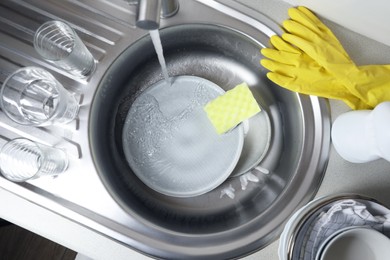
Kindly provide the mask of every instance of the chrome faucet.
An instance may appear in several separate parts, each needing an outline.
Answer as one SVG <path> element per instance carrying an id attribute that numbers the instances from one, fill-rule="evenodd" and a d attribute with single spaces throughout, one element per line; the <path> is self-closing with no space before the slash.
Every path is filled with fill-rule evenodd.
<path id="1" fill-rule="evenodd" d="M 179 8 L 179 4 L 178 0 L 128 0 L 129 5 L 137 5 L 138 9 L 137 11 L 136 24 L 137 27 L 142 29 L 149 30 L 154 30 L 159 28 L 160 21 L 160 17 L 165 18 L 170 17 L 176 14 Z"/>

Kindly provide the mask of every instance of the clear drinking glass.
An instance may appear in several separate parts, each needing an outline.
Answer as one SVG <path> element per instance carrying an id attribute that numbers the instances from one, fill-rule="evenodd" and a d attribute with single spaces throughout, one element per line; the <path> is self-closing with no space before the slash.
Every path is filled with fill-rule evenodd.
<path id="1" fill-rule="evenodd" d="M 59 21 L 48 21 L 40 26 L 36 32 L 34 38 L 34 45 L 35 49 L 44 59 L 78 77 L 82 78 L 91 75 L 96 66 L 96 62 L 93 56 L 73 29 L 66 23 Z"/>
<path id="2" fill-rule="evenodd" d="M 75 97 L 69 92 L 47 71 L 41 68 L 35 67 L 25 67 L 14 72 L 5 80 L 2 86 L 0 94 L 0 102 L 3 112 L 11 119 L 19 124 L 37 126 L 42 126 L 54 124 L 65 124 L 75 119 L 78 113 L 79 105 Z"/>
<path id="3" fill-rule="evenodd" d="M 21 182 L 45 176 L 54 176 L 62 173 L 68 168 L 68 158 L 66 153 L 61 149 L 52 147 L 34 142 L 24 138 L 17 138 L 6 143 L 2 148 L 0 152 L 0 169 L 3 176 L 12 181 L 17 182 Z"/>

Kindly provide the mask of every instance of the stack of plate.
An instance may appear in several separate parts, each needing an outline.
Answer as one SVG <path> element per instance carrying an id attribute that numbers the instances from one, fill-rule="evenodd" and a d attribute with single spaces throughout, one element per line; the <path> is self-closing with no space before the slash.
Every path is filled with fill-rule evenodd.
<path id="1" fill-rule="evenodd" d="M 242 124 L 222 135 L 218 135 L 208 118 L 203 108 L 208 102 L 225 93 L 223 89 L 210 81 L 196 76 L 178 76 L 170 79 L 172 82 L 160 81 L 138 94 L 127 115 L 123 131 L 123 148 L 126 159 L 137 176 L 148 186 L 156 191 L 169 196 L 180 197 L 192 197 L 206 193 L 214 189 L 224 182 L 230 176 L 238 176 L 247 172 L 258 165 L 266 154 L 271 138 L 270 122 L 265 110 L 247 120 L 246 124 Z"/>
<path id="2" fill-rule="evenodd" d="M 287 223 L 284 230 L 281 234 L 279 248 L 279 258 L 282 260 L 319 260 L 340 259 L 347 260 L 351 259 L 355 260 L 364 259 L 376 260 L 389 259 L 390 253 L 390 241 L 388 238 L 390 235 L 390 210 L 372 199 L 356 195 L 338 195 L 336 196 L 320 198 L 311 202 L 296 212 Z"/>

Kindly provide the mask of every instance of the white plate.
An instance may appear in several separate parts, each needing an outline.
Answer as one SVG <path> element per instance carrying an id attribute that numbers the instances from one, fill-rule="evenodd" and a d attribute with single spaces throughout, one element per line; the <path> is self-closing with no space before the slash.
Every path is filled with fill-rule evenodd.
<path id="1" fill-rule="evenodd" d="M 172 78 L 172 85 L 167 85 L 166 81 L 161 81 L 148 88 L 138 96 L 129 111 L 123 129 L 123 147 L 126 158 L 134 173 L 148 186 L 156 191 L 170 196 L 181 197 L 189 197 L 203 194 L 217 187 L 229 177 L 239 160 L 243 145 L 244 133 L 241 125 L 222 135 L 218 135 L 203 108 L 209 101 L 224 93 L 220 87 L 205 79 L 193 76 L 182 76 Z"/>
<path id="2" fill-rule="evenodd" d="M 259 165 L 259 164 L 265 156 L 268 150 L 270 144 L 271 136 L 271 124 L 268 115 L 263 108 L 262 111 L 248 119 L 243 122 L 245 134 L 244 137 L 244 144 L 242 153 L 237 165 L 232 174 L 232 178 L 246 173 L 255 167 Z"/>
<path id="3" fill-rule="evenodd" d="M 351 260 L 388 260 L 390 256 L 390 239 L 378 231 L 368 228 L 353 228 L 340 233 L 336 236 L 326 245 L 320 258 L 322 260 L 332 260 L 336 259 Z"/>
<path id="4" fill-rule="evenodd" d="M 334 233 L 329 236 L 322 242 L 317 251 L 316 254 L 315 260 L 320 260 L 323 253 L 326 247 L 329 243 L 331 241 L 336 237 L 342 233 L 348 230 L 350 230 L 356 228 L 362 228 L 360 227 L 353 226 L 350 226 L 346 227 L 334 232 Z"/>

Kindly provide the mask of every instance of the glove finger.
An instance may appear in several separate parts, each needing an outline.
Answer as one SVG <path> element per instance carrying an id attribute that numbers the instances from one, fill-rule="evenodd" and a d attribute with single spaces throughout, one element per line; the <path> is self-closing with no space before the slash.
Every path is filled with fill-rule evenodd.
<path id="1" fill-rule="evenodd" d="M 318 19 L 313 19 L 309 16 L 304 13 L 306 12 L 302 12 L 299 8 L 292 8 L 288 9 L 288 14 L 289 16 L 292 20 L 297 22 L 308 28 L 319 35 L 323 34 L 319 27 L 322 22 Z M 313 14 L 314 18 L 316 18 Z"/>
<path id="2" fill-rule="evenodd" d="M 347 65 L 349 64 L 353 64 L 351 60 L 346 58 L 343 54 L 340 53 L 329 45 L 324 48 L 324 44 L 322 42 L 318 43 L 313 43 L 307 40 L 296 35 L 291 34 L 287 33 L 282 34 L 282 38 L 286 41 L 300 49 L 309 56 L 320 65 L 333 73 L 337 71 L 336 65 L 333 69 L 332 64 L 343 64 Z"/>
<path id="3" fill-rule="evenodd" d="M 314 32 L 310 30 L 310 29 L 299 23 L 295 21 L 291 20 L 286 20 L 283 22 L 283 26 L 286 31 L 299 37 L 312 42 L 316 44 L 326 41 Z"/>
<path id="4" fill-rule="evenodd" d="M 317 28 L 329 30 L 329 29 L 316 15 L 307 8 L 303 6 L 300 6 L 296 8 L 300 13 L 304 15 L 305 18 L 311 21 L 311 23 L 315 24 Z"/>
<path id="5" fill-rule="evenodd" d="M 274 35 L 276 36 L 272 36 L 270 39 L 271 44 L 277 49 L 281 51 L 283 51 L 292 53 L 301 54 L 301 51 L 283 40 L 280 36 Z"/>
<path id="6" fill-rule="evenodd" d="M 302 80 L 296 75 L 288 76 L 290 75 L 285 75 L 275 72 L 269 72 L 268 74 L 267 72 L 267 77 L 272 81 L 280 86 L 295 92 L 301 93 L 302 94 L 319 96 L 324 97 L 329 97 L 334 96 L 332 92 L 326 90 L 328 89 L 323 88 L 323 84 L 318 85 L 314 83 L 307 82 L 303 80 Z"/>
<path id="7" fill-rule="evenodd" d="M 347 52 L 344 49 L 342 45 L 337 38 L 329 28 L 316 16 L 308 9 L 302 6 L 297 7 L 299 8 L 290 8 L 288 11 L 290 18 L 306 27 L 323 39 L 337 48 L 341 52 L 343 52 L 345 56 L 348 56 Z"/>
<path id="8" fill-rule="evenodd" d="M 261 50 L 261 54 L 265 57 L 271 60 L 284 64 L 295 66 L 299 65 L 297 64 L 299 60 L 299 54 L 291 53 L 283 51 L 281 51 L 269 48 L 264 48 Z"/>
<path id="9" fill-rule="evenodd" d="M 326 93 L 324 96 L 324 93 L 313 87 L 307 84 L 302 85 L 297 77 L 292 76 L 288 76 L 274 72 L 269 72 L 266 77 L 276 84 L 282 87 L 291 91 L 303 94 L 309 95 L 313 95 L 317 96 L 326 97 Z"/>
<path id="10" fill-rule="evenodd" d="M 305 16 L 307 19 L 311 21 L 311 23 L 316 25 L 316 26 L 322 33 L 332 37 L 338 42 L 338 41 L 336 37 L 333 33 L 317 16 L 307 8 L 303 6 L 300 6 L 296 8 L 301 12 L 302 15 L 300 16 Z"/>
<path id="11" fill-rule="evenodd" d="M 295 91 L 295 89 L 294 88 L 290 89 L 290 83 L 294 80 L 292 77 L 288 76 L 273 72 L 270 72 L 266 74 L 267 78 L 276 84 L 280 86 L 289 90 Z"/>
<path id="12" fill-rule="evenodd" d="M 295 46 L 304 52 L 308 55 L 313 59 L 317 61 L 320 59 L 323 60 L 317 53 L 315 46 L 313 43 L 299 36 L 292 34 L 288 33 L 284 33 L 282 36 L 282 39 L 291 44 Z"/>
<path id="13" fill-rule="evenodd" d="M 283 75 L 288 76 L 291 74 L 294 75 L 294 67 L 283 63 L 280 63 L 276 61 L 265 59 L 261 59 L 260 62 L 261 65 L 268 70 L 272 72 L 276 72 Z"/>

